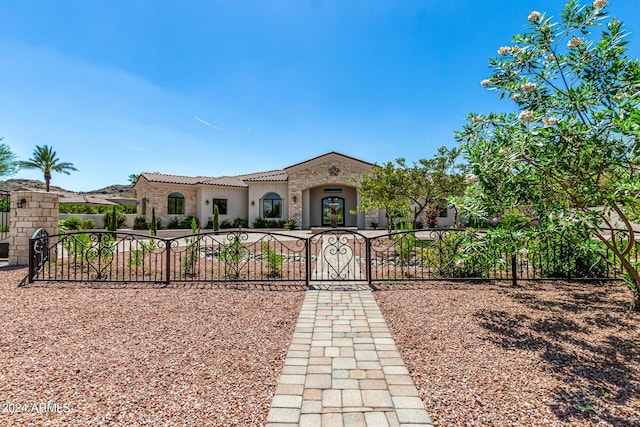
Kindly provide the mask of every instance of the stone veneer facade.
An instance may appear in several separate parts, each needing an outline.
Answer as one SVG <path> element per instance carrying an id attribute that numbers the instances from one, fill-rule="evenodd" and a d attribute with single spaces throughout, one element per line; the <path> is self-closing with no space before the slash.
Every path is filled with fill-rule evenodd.
<path id="1" fill-rule="evenodd" d="M 28 191 L 14 191 L 11 195 L 10 220 L 9 243 L 9 265 L 28 265 L 29 261 L 29 241 L 35 231 L 40 228 L 45 229 L 50 235 L 57 234 L 59 213 L 59 195 L 52 193 L 48 193 Z M 23 200 L 22 207 L 17 206 Z"/>
<path id="2" fill-rule="evenodd" d="M 180 184 L 160 183 L 151 183 L 141 180 L 136 186 L 136 194 L 143 194 L 147 201 L 147 211 L 145 216 L 149 221 L 151 218 L 151 209 L 155 208 L 156 218 L 160 219 L 165 227 L 169 222 L 175 218 L 181 219 L 186 216 L 197 216 L 197 196 L 198 192 L 197 188 L 191 188 Z M 176 191 L 184 196 L 185 204 L 185 211 L 183 215 L 172 215 L 168 214 L 168 196 Z M 142 216 L 142 207 L 139 199 L 137 211 L 138 216 Z"/>
<path id="3" fill-rule="evenodd" d="M 289 218 L 294 219 L 298 224 L 302 224 L 303 196 L 303 191 L 320 186 L 341 185 L 358 188 L 363 175 L 371 171 L 372 165 L 361 161 L 349 159 L 342 159 L 337 156 L 333 157 L 314 159 L 285 169 L 289 177 L 288 184 Z M 366 224 L 378 220 L 378 212 L 366 214 Z"/>

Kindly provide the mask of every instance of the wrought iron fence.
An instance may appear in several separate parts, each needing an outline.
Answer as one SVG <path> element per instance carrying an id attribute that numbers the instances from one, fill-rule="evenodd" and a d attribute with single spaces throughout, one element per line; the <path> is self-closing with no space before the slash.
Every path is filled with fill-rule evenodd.
<path id="1" fill-rule="evenodd" d="M 10 220 L 9 221 L 10 205 L 10 197 L 11 193 L 8 191 L 0 190 L 0 240 L 3 240 L 7 238 L 9 234 Z"/>
<path id="2" fill-rule="evenodd" d="M 435 229 L 420 231 L 405 231 L 388 234 L 369 239 L 370 251 L 370 282 L 394 281 L 458 279 L 527 280 L 550 279 L 620 279 L 623 273 L 619 261 L 607 247 L 600 243 L 586 239 L 578 243 L 561 234 L 538 239 L 513 238 L 510 244 L 493 241 L 494 235 L 470 229 Z M 637 243 L 627 257 L 637 264 L 639 246 Z M 615 239 L 622 239 L 626 232 L 618 229 Z"/>
<path id="3" fill-rule="evenodd" d="M 30 281 L 92 281 L 115 282 L 178 282 L 265 281 L 298 282 L 307 280 L 306 239 L 272 233 L 241 231 L 204 233 L 169 239 L 128 232 L 93 231 L 89 232 L 72 232 L 51 236 L 35 235 L 31 240 Z"/>
<path id="4" fill-rule="evenodd" d="M 562 235 L 544 235 L 540 237 L 523 239 L 519 236 L 497 236 L 468 229 L 430 229 L 389 233 L 372 237 L 346 230 L 331 230 L 309 237 L 298 237 L 286 234 L 246 230 L 201 233 L 170 239 L 129 232 L 92 231 L 67 233 L 49 236 L 41 229 L 30 239 L 30 265 L 28 281 L 143 282 L 273 282 L 348 281 L 385 282 L 470 279 L 526 280 L 549 279 L 619 279 L 623 276 L 620 263 L 604 245 L 587 241 L 578 241 Z M 628 255 L 632 262 L 638 263 L 638 243 Z M 623 239 L 626 232 L 618 231 L 613 240 Z"/>

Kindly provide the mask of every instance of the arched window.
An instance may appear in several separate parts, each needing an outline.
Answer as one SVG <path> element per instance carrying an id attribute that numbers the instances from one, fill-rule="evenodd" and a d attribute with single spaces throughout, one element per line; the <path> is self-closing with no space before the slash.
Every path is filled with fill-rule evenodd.
<path id="1" fill-rule="evenodd" d="M 167 209 L 168 214 L 184 214 L 185 208 L 184 197 L 181 193 L 173 192 L 168 197 L 168 211 Z"/>
<path id="2" fill-rule="evenodd" d="M 282 212 L 282 200 L 278 194 L 274 193 L 269 193 L 264 196 L 263 201 L 263 218 L 281 218 Z"/>

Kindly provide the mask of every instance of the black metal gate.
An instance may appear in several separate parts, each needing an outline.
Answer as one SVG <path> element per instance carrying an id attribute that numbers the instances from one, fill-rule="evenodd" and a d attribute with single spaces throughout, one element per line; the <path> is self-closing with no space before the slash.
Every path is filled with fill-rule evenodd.
<path id="1" fill-rule="evenodd" d="M 308 241 L 310 265 L 308 270 L 310 282 L 330 282 L 334 281 L 347 282 L 368 282 L 370 276 L 369 250 L 368 239 L 363 235 L 357 232 L 348 230 L 328 230 L 313 235 Z"/>
<path id="2" fill-rule="evenodd" d="M 10 223 L 10 197 L 11 193 L 8 191 L 0 190 L 0 258 L 8 258 L 9 254 L 9 240 L 8 242 Z"/>

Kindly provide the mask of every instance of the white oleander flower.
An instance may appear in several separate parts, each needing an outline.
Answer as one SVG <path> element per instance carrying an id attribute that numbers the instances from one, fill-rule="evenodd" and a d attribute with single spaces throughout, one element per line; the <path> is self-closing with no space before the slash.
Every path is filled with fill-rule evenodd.
<path id="1" fill-rule="evenodd" d="M 556 59 L 555 55 L 551 54 L 550 54 L 546 56 L 545 59 L 550 62 L 554 61 Z"/>
<path id="2" fill-rule="evenodd" d="M 477 123 L 481 121 L 483 117 L 475 115 L 477 116 L 473 116 L 472 121 L 472 123 Z"/>
<path id="3" fill-rule="evenodd" d="M 583 41 L 583 39 L 579 37 L 575 36 L 567 43 L 568 48 L 572 49 L 576 48 L 581 45 L 582 45 Z"/>
<path id="4" fill-rule="evenodd" d="M 508 55 L 510 52 L 510 47 L 506 46 L 502 46 L 504 47 L 500 47 L 497 52 L 498 52 L 499 55 L 504 56 Z"/>
<path id="5" fill-rule="evenodd" d="M 537 87 L 538 86 L 534 83 L 527 82 L 522 85 L 522 90 L 525 92 L 529 92 L 534 91 Z"/>
<path id="6" fill-rule="evenodd" d="M 526 257 L 528 255 L 529 251 L 527 248 L 522 248 L 519 252 L 521 256 Z"/>
<path id="7" fill-rule="evenodd" d="M 500 148 L 499 153 L 500 154 L 504 156 L 506 156 L 510 153 L 509 152 L 508 150 L 504 148 Z"/>
<path id="8" fill-rule="evenodd" d="M 597 9 L 602 9 L 607 6 L 607 0 L 595 0 L 593 3 L 594 8 Z"/>
<path id="9" fill-rule="evenodd" d="M 478 178 L 476 175 L 472 174 L 467 174 L 469 175 L 466 175 L 465 179 L 468 184 L 474 184 L 478 182 Z"/>
<path id="10" fill-rule="evenodd" d="M 520 97 L 520 94 L 516 93 L 515 93 L 511 96 L 511 100 L 515 102 L 519 102 L 518 101 Z"/>
<path id="11" fill-rule="evenodd" d="M 480 84 L 484 87 L 485 87 L 485 88 L 490 86 L 491 85 L 491 81 L 489 79 L 486 79 L 482 80 Z"/>
<path id="12" fill-rule="evenodd" d="M 531 11 L 528 17 L 528 20 L 531 22 L 537 22 L 541 15 L 540 12 L 536 11 Z"/>
<path id="13" fill-rule="evenodd" d="M 534 117 L 534 112 L 530 110 L 524 110 L 526 111 L 522 111 L 519 116 L 519 119 L 525 123 L 529 123 L 533 121 Z"/>
<path id="14" fill-rule="evenodd" d="M 555 126 L 559 123 L 559 119 L 556 117 L 550 117 L 546 118 L 543 118 L 542 122 L 544 127 L 547 128 L 551 126 Z"/>
<path id="15" fill-rule="evenodd" d="M 455 262 L 455 266 L 458 268 L 460 268 L 464 267 L 465 263 L 466 262 L 462 259 L 460 259 Z"/>
<path id="16" fill-rule="evenodd" d="M 628 93 L 627 92 L 623 92 L 615 95 L 615 99 L 619 101 L 621 101 L 629 97 Z"/>

